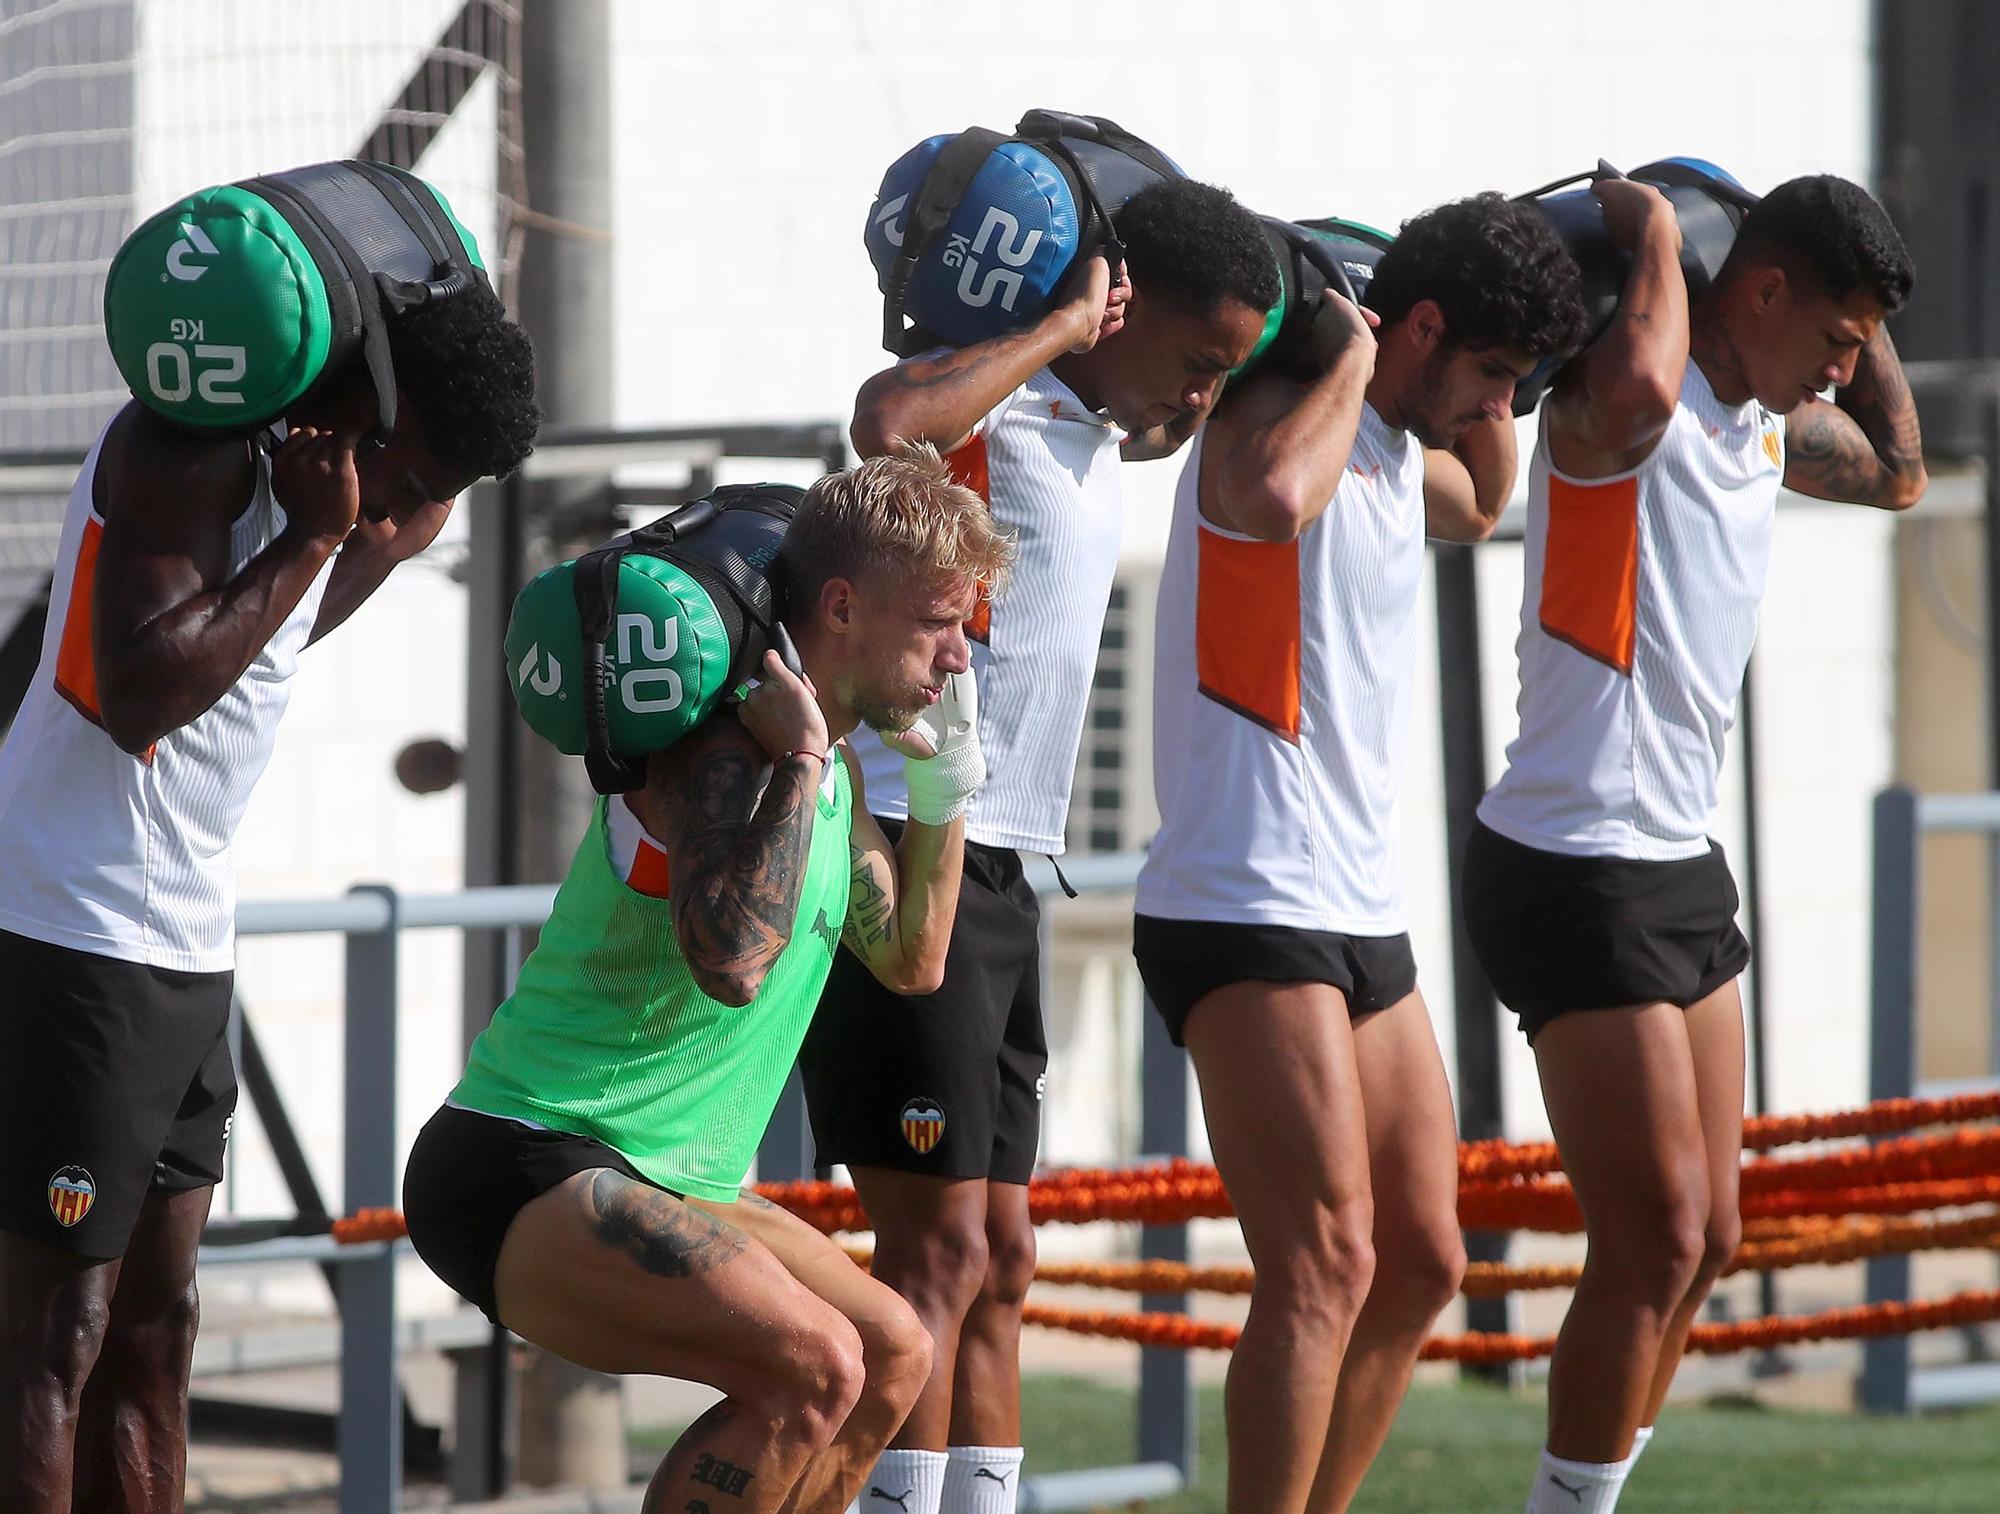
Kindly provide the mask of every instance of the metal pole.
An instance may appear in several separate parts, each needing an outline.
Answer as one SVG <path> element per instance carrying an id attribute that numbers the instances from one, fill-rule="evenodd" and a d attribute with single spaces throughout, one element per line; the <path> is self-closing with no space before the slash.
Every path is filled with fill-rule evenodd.
<path id="1" fill-rule="evenodd" d="M 1485 746 L 1476 567 L 1470 546 L 1437 544 L 1434 551 L 1448 877 L 1458 878 L 1485 785 Z M 1470 1141 L 1499 1138 L 1504 1134 L 1500 1062 L 1500 1019 L 1496 999 L 1469 940 L 1457 891 L 1451 899 L 1453 991 L 1460 1138 Z M 1511 1300 L 1505 1297 L 1466 1301 L 1467 1329 L 1477 1332 L 1506 1333 L 1511 1329 Z M 1505 1233 L 1473 1230 L 1465 1236 L 1468 1258 L 1477 1262 L 1505 1262 L 1509 1247 Z M 1504 1365 L 1462 1367 L 1461 1375 L 1506 1383 L 1510 1368 Z"/>
<path id="2" fill-rule="evenodd" d="M 1911 1096 L 1915 1083 L 1916 924 L 1918 913 L 1918 798 L 1909 788 L 1897 787 L 1878 793 L 1873 807 L 1873 870 L 1870 1059 L 1870 1102 Z M 1873 1413 L 1909 1413 L 1912 1405 L 1909 1337 L 1892 1335 L 1866 1341 L 1860 1390 L 1862 1406 Z M 1872 1258 L 1866 1265 L 1866 1296 L 1869 1303 L 1908 1300 L 1912 1265 L 1906 1255 Z"/>
<path id="3" fill-rule="evenodd" d="M 1770 959 L 1761 908 L 1762 880 L 1758 788 L 1756 665 L 1754 654 L 1746 666 L 1740 701 L 1741 750 L 1745 809 L 1745 845 L 1743 863 L 1743 914 L 1755 955 L 1745 995 L 1750 1061 L 1749 1093 L 1752 1113 L 1760 1116 L 1769 1110 L 1766 1007 Z M 1777 1278 L 1771 1270 L 1758 1273 L 1759 1309 L 1764 1317 L 1776 1315 L 1778 1307 Z M 1782 1352 L 1766 1348 L 1753 1360 L 1753 1373 L 1760 1376 L 1776 1375 L 1788 1369 Z"/>
<path id="4" fill-rule="evenodd" d="M 610 0 L 567 0 L 522 7 L 521 94 L 525 187 L 533 217 L 524 226 L 517 288 L 520 317 L 536 346 L 538 398 L 548 427 L 606 424 L 614 405 L 613 354 L 617 339 L 612 245 Z M 627 1475 L 620 1383 L 543 1352 L 532 1358 L 520 1388 L 519 1472 L 523 1482 L 623 1488 Z M 516 740 L 500 825 L 518 831 L 515 882 L 561 877 L 593 799 L 579 764 L 541 741 Z M 564 543 L 544 540 L 552 516 L 603 490 L 603 478 L 585 475 L 542 480 L 527 487 L 520 527 L 529 557 Z M 475 630 L 471 653 L 497 667 L 510 600 L 494 622 Z M 517 575 L 534 564 L 517 557 L 506 568 Z"/>
<path id="5" fill-rule="evenodd" d="M 385 931 L 347 935 L 344 1107 L 344 1201 L 347 1212 L 397 1206 L 395 1103 L 397 1063 L 397 900 L 394 891 L 381 885 L 359 885 L 349 893 L 379 895 L 388 907 L 391 923 Z M 403 1426 L 397 1371 L 395 1324 L 395 1257 L 387 1247 L 379 1258 L 350 1264 L 340 1292 L 341 1372 L 337 1443 L 341 1465 L 340 1514 L 396 1514 L 400 1502 Z"/>
<path id="6" fill-rule="evenodd" d="M 491 489 L 473 513 L 468 615 L 465 883 L 470 888 L 519 883 L 523 877 L 519 830 L 511 821 L 522 787 L 519 766 L 522 724 L 513 708 L 500 653 L 504 629 L 521 582 L 526 487 L 519 473 Z M 468 1050 L 510 988 L 519 952 L 494 929 L 466 929 L 463 939 L 464 982 L 461 1015 L 461 1048 Z"/>
<path id="7" fill-rule="evenodd" d="M 1139 1395 L 1138 1460 L 1176 1465 L 1189 1485 L 1194 1481 L 1197 1454 L 1196 1407 L 1189 1352 L 1160 1347 L 1142 1347 Z M 1188 1061 L 1183 1051 L 1172 1043 L 1164 1023 L 1148 1001 L 1142 1004 L 1142 1076 L 1141 1149 L 1148 1158 L 1184 1156 L 1188 1147 Z M 1141 1232 L 1141 1256 L 1145 1260 L 1189 1261 L 1189 1231 L 1185 1222 L 1169 1225 L 1143 1225 Z M 1187 1293 L 1147 1294 L 1141 1298 L 1144 1312 L 1186 1314 L 1190 1301 Z"/>
<path id="8" fill-rule="evenodd" d="M 1762 871 L 1758 798 L 1757 705 L 1755 694 L 1755 656 L 1746 668 L 1741 697 L 1741 750 L 1745 809 L 1745 853 L 1743 863 L 1743 916 L 1756 955 L 1745 997 L 1749 1036 L 1751 1113 L 1761 1115 L 1769 1110 L 1767 1031 L 1764 1011 L 1769 976 L 1761 898 Z"/>
<path id="9" fill-rule="evenodd" d="M 468 1437 L 463 1430 L 453 1455 L 452 1488 L 454 1498 L 463 1501 L 499 1498 L 512 1486 L 515 1460 L 515 1396 L 511 1333 L 502 1325 L 491 1323 L 480 1359 L 470 1351 L 457 1354 L 458 1372 L 473 1374 L 474 1382 L 460 1387 L 460 1425 L 477 1424 L 477 1430 Z M 512 924 L 499 932 L 501 989 L 509 997 L 517 981 L 523 953 L 523 928 Z M 469 1022 L 466 1027 L 468 1047 L 476 1032 Z"/>
<path id="10" fill-rule="evenodd" d="M 484 1403 L 486 1424 L 485 1467 L 488 1497 L 499 1497 L 512 1486 L 517 1448 L 515 1437 L 516 1386 L 512 1365 L 512 1336 L 502 1325 L 490 1326 L 484 1386 Z M 505 991 L 510 998 L 517 982 L 524 954 L 522 926 L 507 926 L 502 937 L 502 969 Z"/>
<path id="11" fill-rule="evenodd" d="M 2000 520 L 2000 389 L 1994 390 L 1982 408 L 1986 506 L 1985 543 L 1987 593 L 1985 666 L 1986 682 L 1989 788 L 2000 791 L 2000 636 L 1994 635 L 1994 608 L 2000 601 Z M 1986 832 L 1989 884 L 1989 1045 L 2000 1058 L 2000 833 Z"/>

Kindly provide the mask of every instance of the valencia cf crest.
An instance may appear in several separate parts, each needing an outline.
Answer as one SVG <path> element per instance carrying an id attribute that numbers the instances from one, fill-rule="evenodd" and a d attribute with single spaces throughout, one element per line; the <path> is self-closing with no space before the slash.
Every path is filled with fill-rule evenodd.
<path id="1" fill-rule="evenodd" d="M 946 1117 L 941 1105 L 932 1099 L 920 1097 L 911 1100 L 902 1108 L 900 1119 L 903 1136 L 910 1147 L 920 1155 L 929 1153 L 938 1143 L 945 1129 Z"/>
<path id="2" fill-rule="evenodd" d="M 78 1166 L 66 1166 L 57 1171 L 48 1181 L 47 1194 L 50 1209 L 57 1222 L 65 1228 L 73 1227 L 85 1217 L 94 1203 L 96 1192 L 94 1180 L 85 1168 Z"/>

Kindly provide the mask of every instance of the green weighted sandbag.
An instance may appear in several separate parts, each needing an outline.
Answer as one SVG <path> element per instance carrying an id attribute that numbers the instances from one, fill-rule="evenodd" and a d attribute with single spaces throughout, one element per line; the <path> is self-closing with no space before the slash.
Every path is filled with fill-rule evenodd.
<path id="1" fill-rule="evenodd" d="M 513 698 L 529 726 L 565 753 L 585 756 L 593 783 L 602 793 L 625 792 L 643 782 L 646 755 L 668 746 L 706 719 L 724 697 L 755 674 L 769 646 L 789 647 L 782 630 L 781 549 L 802 491 L 789 485 L 725 486 L 641 529 L 541 573 L 517 595 L 503 648 Z"/>
<path id="2" fill-rule="evenodd" d="M 393 430 L 396 396 L 386 323 L 398 309 L 460 292 L 486 277 L 474 242 L 437 191 L 418 177 L 386 165 L 354 160 L 313 165 L 203 190 L 148 218 L 125 240 L 108 271 L 104 300 L 106 334 L 116 365 L 137 399 L 161 415 L 187 426 L 218 431 L 253 430 L 277 419 L 358 353 L 367 363 L 377 392 L 379 435 Z"/>
<path id="3" fill-rule="evenodd" d="M 1239 377 L 1267 362 L 1289 373 L 1302 374 L 1310 369 L 1309 331 L 1328 289 L 1363 304 L 1377 263 L 1394 238 L 1364 223 L 1331 217 L 1292 222 L 1272 217 L 1260 217 L 1281 278 L 1281 297 L 1267 314 L 1264 329 L 1250 356 L 1230 376 Z"/>

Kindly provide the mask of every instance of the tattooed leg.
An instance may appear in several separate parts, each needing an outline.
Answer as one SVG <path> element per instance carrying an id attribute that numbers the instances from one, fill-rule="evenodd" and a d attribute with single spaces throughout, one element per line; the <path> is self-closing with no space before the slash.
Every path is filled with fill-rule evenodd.
<path id="1" fill-rule="evenodd" d="M 852 1396 L 839 1403 L 831 1390 L 817 1395 L 809 1393 L 788 1404 L 725 1398 L 692 1424 L 668 1453 L 650 1483 L 640 1514 L 767 1514 L 825 1503 L 826 1473 L 814 1472 L 839 1455 L 841 1424 Z M 843 1506 L 851 1490 L 836 1504 L 825 1505 L 836 1510 Z M 802 1491 L 812 1503 L 801 1505 Z"/>
<path id="2" fill-rule="evenodd" d="M 748 1192 L 724 1213 L 754 1241 L 769 1250 L 801 1285 L 843 1315 L 858 1333 L 863 1353 L 865 1380 L 862 1392 L 832 1444 L 809 1463 L 799 1477 L 785 1505 L 785 1514 L 839 1514 L 862 1490 L 868 1473 L 903 1422 L 928 1379 L 932 1354 L 930 1338 L 911 1306 L 856 1265 L 829 1239 L 793 1215 Z"/>
<path id="3" fill-rule="evenodd" d="M 862 1338 L 840 1312 L 801 1284 L 747 1227 L 734 1223 L 736 1207 L 706 1209 L 606 1168 L 577 1174 L 524 1206 L 507 1233 L 495 1271 L 495 1288 L 503 1323 L 538 1346 L 597 1371 L 678 1377 L 714 1386 L 724 1400 L 690 1428 L 655 1475 L 645 1506 L 653 1514 L 776 1514 L 810 1462 L 834 1442 L 864 1389 Z"/>
<path id="4" fill-rule="evenodd" d="M 651 1478 L 640 1514 L 756 1514 L 777 1509 L 808 1458 L 805 1452 L 784 1453 L 779 1446 L 782 1427 L 727 1398 L 713 1406 L 684 1432 Z"/>
<path id="5" fill-rule="evenodd" d="M 656 1188 L 636 1182 L 611 1169 L 597 1169 L 590 1183 L 590 1204 L 594 1234 L 607 1245 L 623 1252 L 648 1272 L 663 1278 L 688 1278 L 710 1270 L 742 1253 L 748 1243 L 741 1233 Z"/>

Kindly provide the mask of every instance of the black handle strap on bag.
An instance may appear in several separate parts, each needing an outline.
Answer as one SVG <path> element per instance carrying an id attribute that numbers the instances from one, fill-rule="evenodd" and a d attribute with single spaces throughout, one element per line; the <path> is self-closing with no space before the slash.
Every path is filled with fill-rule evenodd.
<path id="1" fill-rule="evenodd" d="M 1712 177 L 1684 164 L 1663 160 L 1634 170 L 1633 176 L 1661 185 L 1698 189 L 1745 213 L 1758 203 L 1761 197 L 1724 178 Z"/>
<path id="2" fill-rule="evenodd" d="M 933 246 L 968 191 L 970 184 L 993 150 L 1010 139 L 1005 134 L 975 126 L 960 133 L 940 151 L 906 209 L 902 242 L 884 284 L 883 346 L 892 353 L 908 356 L 909 334 L 904 325 L 908 290 L 922 257 Z"/>
<path id="3" fill-rule="evenodd" d="M 579 557 L 571 579 L 582 639 L 586 771 L 597 793 L 628 793 L 644 785 L 647 759 L 619 757 L 612 752 L 605 692 L 610 680 L 609 645 L 616 615 L 619 570 L 625 557 L 634 552 L 664 558 L 693 575 L 717 580 L 795 677 L 805 677 L 797 650 L 780 621 L 779 586 L 770 571 L 761 572 L 725 543 L 715 543 L 699 557 L 678 549 L 680 540 L 702 530 L 733 504 L 766 495 L 768 485 L 747 484 L 724 486 L 664 517 Z"/>
<path id="4" fill-rule="evenodd" d="M 607 645 L 615 616 L 619 570 L 627 548 L 627 539 L 621 538 L 578 559 L 571 581 L 582 633 L 583 668 L 582 693 L 587 746 L 585 756 L 586 771 L 595 791 L 605 794 L 627 793 L 644 785 L 646 760 L 621 758 L 611 752 L 605 691 L 610 678 Z"/>
<path id="5" fill-rule="evenodd" d="M 1078 249 L 1080 256 L 1103 255 L 1115 279 L 1127 252 L 1117 233 L 1112 214 L 1103 203 L 1093 173 L 1063 138 L 1094 142 L 1122 153 L 1163 179 L 1183 177 L 1180 170 L 1163 153 L 1107 118 L 1035 108 L 1023 116 L 1016 127 L 1016 139 L 1032 142 L 1068 167 L 1071 176 L 1086 198 L 1088 211 L 1095 224 L 1096 240 L 1087 240 Z"/>
<path id="6" fill-rule="evenodd" d="M 1107 118 L 1081 115 L 1045 109 L 1034 109 L 1024 115 L 1015 130 L 1018 136 L 1041 143 L 1063 137 L 1094 141 L 1113 148 L 1138 162 L 1163 178 L 1181 178 L 1184 174 L 1164 153 Z"/>
<path id="7" fill-rule="evenodd" d="M 378 446 L 385 443 L 395 427 L 397 395 L 381 286 L 372 269 L 334 222 L 303 196 L 273 177 L 260 177 L 245 181 L 245 186 L 273 205 L 310 248 L 315 240 L 330 250 L 347 272 L 353 303 L 345 289 L 336 293 L 334 280 L 327 280 L 329 300 L 335 302 L 335 318 L 350 331 L 358 329 L 361 353 L 377 398 L 377 426 L 370 439 Z M 337 365 L 329 363 L 321 381 L 338 372 Z"/>
<path id="8" fill-rule="evenodd" d="M 754 506 L 755 500 L 772 498 L 773 485 L 741 484 L 722 487 L 633 535 L 635 545 L 676 563 L 689 572 L 715 576 L 739 606 L 746 620 L 760 631 L 767 646 L 777 649 L 785 666 L 797 677 L 805 677 L 795 646 L 781 624 L 783 579 L 782 557 L 761 571 L 726 543 L 715 543 L 698 558 L 675 550 L 675 542 L 706 525 L 732 505 Z M 795 507 L 803 492 L 785 486 L 785 502 Z"/>
<path id="9" fill-rule="evenodd" d="M 1534 189 L 1511 197 L 1517 201 L 1533 200 L 1562 189 L 1591 180 L 1603 178 L 1623 178 L 1628 177 L 1600 157 L 1595 168 L 1568 175 Z"/>
<path id="10" fill-rule="evenodd" d="M 594 790 L 607 794 L 630 792 L 644 785 L 646 760 L 620 757 L 612 753 L 605 692 L 610 680 L 608 647 L 615 619 L 619 573 L 624 557 L 631 551 L 655 551 L 712 520 L 718 511 L 713 497 L 692 502 L 666 519 L 619 538 L 578 558 L 572 577 L 572 589 L 579 616 L 583 658 L 583 705 L 586 740 L 585 766 Z"/>
<path id="11" fill-rule="evenodd" d="M 1116 234 L 1111 215 L 1104 204 L 1091 174 L 1067 143 L 1055 138 L 1035 141 L 1038 147 L 1067 166 L 1071 177 L 1085 198 L 1089 226 L 1095 230 L 1094 238 L 1086 232 L 1077 249 L 1077 257 L 1101 255 L 1106 259 L 1114 281 L 1126 254 L 1125 246 Z"/>
<path id="12" fill-rule="evenodd" d="M 1322 274 L 1329 290 L 1357 306 L 1360 302 L 1344 263 L 1333 246 L 1322 238 L 1309 234 L 1298 245 L 1301 256 Z"/>

